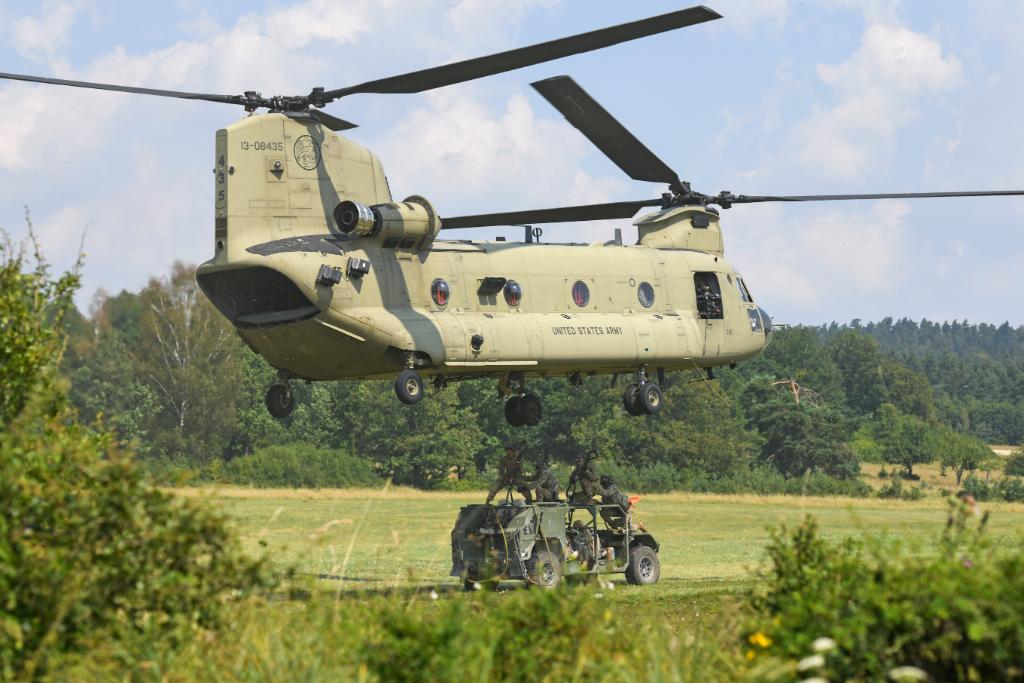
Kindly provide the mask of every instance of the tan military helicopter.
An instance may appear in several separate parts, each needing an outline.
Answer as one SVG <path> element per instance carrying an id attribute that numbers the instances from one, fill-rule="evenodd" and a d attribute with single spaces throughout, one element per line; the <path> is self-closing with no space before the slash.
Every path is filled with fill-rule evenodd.
<path id="1" fill-rule="evenodd" d="M 424 397 L 424 376 L 438 389 L 455 380 L 495 375 L 510 425 L 537 425 L 542 417 L 542 401 L 525 386 L 528 377 L 565 376 L 575 384 L 591 374 L 633 375 L 624 393 L 624 405 L 632 415 L 652 414 L 660 410 L 665 371 L 711 369 L 752 358 L 766 346 L 772 320 L 755 302 L 741 275 L 725 260 L 718 210 L 738 203 L 1024 194 L 1018 191 L 792 196 L 705 195 L 695 191 L 567 76 L 533 83 L 539 92 L 631 178 L 668 184 L 669 191 L 658 199 L 445 218 L 421 195 L 394 201 L 381 163 L 371 151 L 333 132 L 356 126 L 320 110 L 326 104 L 353 93 L 412 93 L 453 84 L 720 18 L 713 10 L 700 6 L 493 55 L 329 91 L 317 87 L 306 96 L 219 95 L 181 92 L 9 74 L 1 78 L 243 105 L 252 115 L 216 132 L 214 255 L 197 270 L 198 285 L 250 346 L 280 372 L 265 401 L 272 415 L 284 418 L 295 408 L 290 379 L 318 380 L 395 378 L 395 391 L 403 403 L 416 403 Z M 539 244 L 537 223 L 631 218 L 643 207 L 659 207 L 636 220 L 638 244 L 623 245 L 620 230 L 612 241 L 590 244 Z M 524 242 L 438 240 L 442 229 L 527 224 Z"/>

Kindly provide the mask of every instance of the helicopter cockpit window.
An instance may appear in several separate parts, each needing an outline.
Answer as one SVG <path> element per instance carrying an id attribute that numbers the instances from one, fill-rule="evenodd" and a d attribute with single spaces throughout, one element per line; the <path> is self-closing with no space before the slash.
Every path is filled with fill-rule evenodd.
<path id="1" fill-rule="evenodd" d="M 762 320 L 758 310 L 756 309 L 747 309 L 748 316 L 750 323 L 752 332 L 757 333 L 762 332 L 763 329 L 762 324 Z"/>
<path id="2" fill-rule="evenodd" d="M 655 297 L 655 292 L 653 286 L 647 282 L 641 282 L 638 288 L 637 293 L 638 299 L 642 306 L 646 308 L 649 308 L 653 305 Z"/>
<path id="3" fill-rule="evenodd" d="M 742 278 L 737 278 L 736 282 L 742 301 L 746 303 L 753 303 L 753 298 L 745 284 Z"/>
<path id="4" fill-rule="evenodd" d="M 716 274 L 707 272 L 695 272 L 694 277 L 698 318 L 706 319 L 723 319 L 723 306 L 720 285 Z"/>
<path id="5" fill-rule="evenodd" d="M 448 283 L 442 279 L 435 279 L 431 286 L 431 295 L 434 302 L 437 306 L 442 307 L 446 306 L 450 298 L 450 287 Z"/>
<path id="6" fill-rule="evenodd" d="M 575 304 L 580 307 L 584 307 L 589 304 L 590 294 L 588 286 L 582 281 L 576 281 L 572 287 L 572 297 Z"/>
<path id="7" fill-rule="evenodd" d="M 510 280 L 505 284 L 504 291 L 504 297 L 507 304 L 512 307 L 518 306 L 521 302 L 522 298 L 522 287 L 517 281 Z"/>

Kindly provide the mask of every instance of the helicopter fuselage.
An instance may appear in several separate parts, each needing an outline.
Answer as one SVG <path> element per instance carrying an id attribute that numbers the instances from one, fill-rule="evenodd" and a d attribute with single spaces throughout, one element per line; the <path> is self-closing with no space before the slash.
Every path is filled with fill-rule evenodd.
<path id="1" fill-rule="evenodd" d="M 717 213 L 700 206 L 678 207 L 639 219 L 640 243 L 552 244 L 440 240 L 436 238 L 439 221 L 428 202 L 417 197 L 394 203 L 381 164 L 371 152 L 311 121 L 279 114 L 251 116 L 217 133 L 215 177 L 216 198 L 215 255 L 197 270 L 198 283 L 217 308 L 234 324 L 243 340 L 273 366 L 295 377 L 313 380 L 391 377 L 404 368 L 414 368 L 425 376 L 533 375 L 626 373 L 642 368 L 673 370 L 714 367 L 742 361 L 759 353 L 767 343 L 771 322 L 752 300 L 739 274 L 724 258 Z M 363 235 L 339 230 L 334 211 L 343 200 L 393 211 L 397 228 Z"/>

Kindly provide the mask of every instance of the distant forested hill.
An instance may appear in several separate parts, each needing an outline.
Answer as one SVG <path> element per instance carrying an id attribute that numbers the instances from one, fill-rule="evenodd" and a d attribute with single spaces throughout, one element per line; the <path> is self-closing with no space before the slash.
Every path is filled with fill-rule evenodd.
<path id="1" fill-rule="evenodd" d="M 878 322 L 863 323 L 858 319 L 846 324 L 833 323 L 820 328 L 823 340 L 828 341 L 843 331 L 851 330 L 868 334 L 877 340 L 882 350 L 896 355 L 928 353 L 945 355 L 950 353 L 960 356 L 988 356 L 992 358 L 1022 361 L 1024 357 L 1024 326 L 1015 328 L 1006 323 L 997 326 L 985 323 L 971 325 L 967 320 L 939 323 L 924 320 L 917 322 L 904 318 L 895 321 L 888 317 Z"/>
<path id="2" fill-rule="evenodd" d="M 834 323 L 818 328 L 822 342 L 829 343 L 845 332 L 851 331 L 871 336 L 877 341 L 881 350 L 904 366 L 924 375 L 934 390 L 941 419 L 948 424 L 995 443 L 1019 443 L 1024 437 L 1024 327 L 1013 328 L 1007 323 L 998 326 L 955 321 L 943 323 L 886 318 L 876 323 L 862 323 L 858 319 L 843 325 Z"/>

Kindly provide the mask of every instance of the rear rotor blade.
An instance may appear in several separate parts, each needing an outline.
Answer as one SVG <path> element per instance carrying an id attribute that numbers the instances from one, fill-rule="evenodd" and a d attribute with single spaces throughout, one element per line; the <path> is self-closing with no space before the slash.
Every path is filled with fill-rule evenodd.
<path id="1" fill-rule="evenodd" d="M 621 202 L 498 213 L 442 218 L 442 229 L 450 229 L 523 224 L 568 222 L 631 218 L 643 207 L 662 205 L 662 199 L 628 202 Z"/>
<path id="2" fill-rule="evenodd" d="M 575 127 L 631 178 L 638 180 L 668 183 L 675 192 L 683 193 L 684 189 L 678 175 L 621 124 L 569 76 L 559 76 L 532 83 L 533 87 Z"/>
<path id="3" fill-rule="evenodd" d="M 228 95 L 197 93 L 108 84 L 83 81 L 4 73 L 0 73 L 0 79 L 5 79 L 92 89 L 149 95 L 194 100 L 201 100 L 225 103 L 246 105 L 251 103 L 251 99 L 241 95 Z"/>
<path id="4" fill-rule="evenodd" d="M 793 202 L 900 199 L 957 197 L 1004 196 L 1024 196 L 1024 190 L 1000 190 L 996 191 L 966 191 L 944 192 L 898 193 L 846 194 L 788 196 L 778 196 L 734 195 L 727 191 L 708 199 L 708 203 L 720 204 L 724 207 L 733 204 L 771 202 Z"/>
<path id="5" fill-rule="evenodd" d="M 372 81 L 323 93 L 326 102 L 355 93 L 414 93 L 467 81 L 610 46 L 620 43 L 721 18 L 718 13 L 704 6 L 696 6 L 690 8 L 615 26 L 486 56 Z"/>

